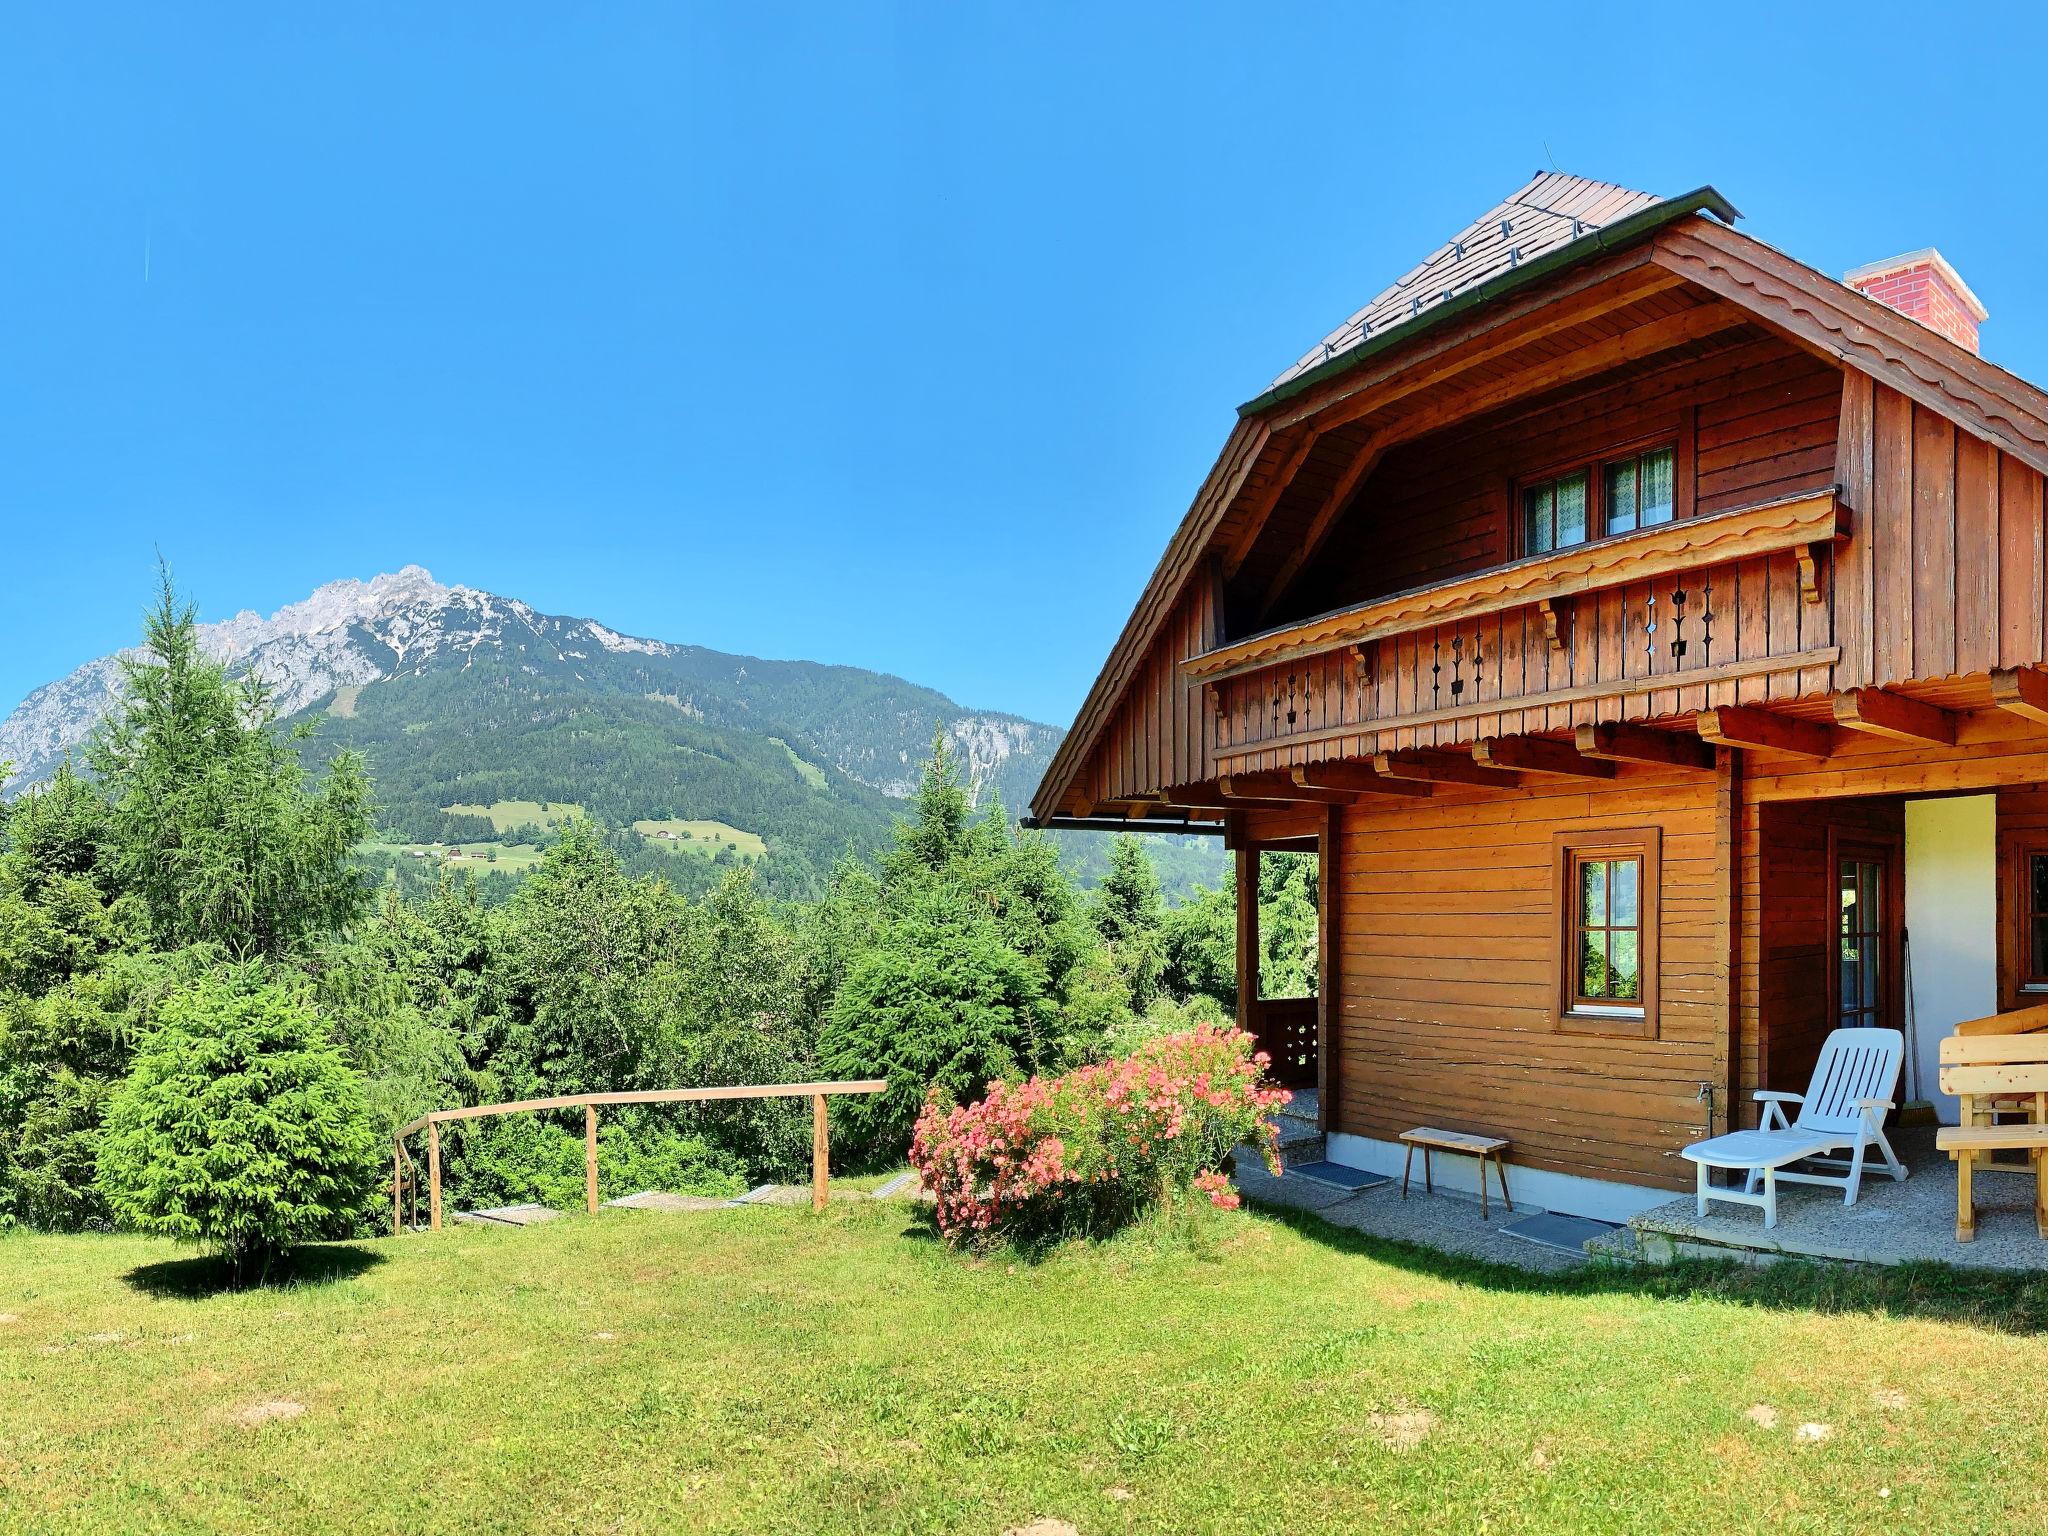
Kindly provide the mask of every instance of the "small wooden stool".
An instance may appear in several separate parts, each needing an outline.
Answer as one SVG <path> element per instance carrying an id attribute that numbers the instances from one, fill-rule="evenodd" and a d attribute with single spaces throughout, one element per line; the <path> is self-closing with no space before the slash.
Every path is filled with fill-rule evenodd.
<path id="1" fill-rule="evenodd" d="M 1513 1208 L 1505 1178 L 1504 1156 L 1511 1143 L 1505 1139 L 1428 1127 L 1418 1127 L 1402 1133 L 1399 1139 L 1407 1145 L 1402 1188 L 1403 1200 L 1407 1195 L 1414 1150 L 1419 1146 L 1424 1150 L 1426 1193 L 1433 1193 L 1431 1158 L 1434 1149 L 1477 1157 L 1479 1164 L 1479 1186 L 1482 1203 L 1482 1220 L 1490 1217 L 1485 1171 L 1489 1158 L 1493 1162 L 1505 1206 L 1511 1213 Z"/>

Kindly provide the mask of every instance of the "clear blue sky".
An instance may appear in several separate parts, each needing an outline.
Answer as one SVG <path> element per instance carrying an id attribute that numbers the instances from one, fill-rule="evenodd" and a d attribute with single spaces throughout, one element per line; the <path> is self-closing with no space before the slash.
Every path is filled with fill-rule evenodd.
<path id="1" fill-rule="evenodd" d="M 1937 243 L 1988 303 L 1987 356 L 2048 379 L 2047 213 L 2038 124 L 2044 37 L 2022 16 L 1855 5 L 1830 22 L 1719 8 L 1211 6 L 1173 5 L 965 5 L 13 6 L 0 19 L 0 712 L 32 687 L 133 636 L 158 547 L 209 618 L 296 599 L 324 580 L 423 563 L 439 576 L 662 638 L 893 670 L 973 704 L 1067 722 L 1230 425 L 1233 408 L 1385 282 L 1540 166 L 1668 193 L 1712 181 L 1748 215 L 1744 227 L 1828 271 Z"/>

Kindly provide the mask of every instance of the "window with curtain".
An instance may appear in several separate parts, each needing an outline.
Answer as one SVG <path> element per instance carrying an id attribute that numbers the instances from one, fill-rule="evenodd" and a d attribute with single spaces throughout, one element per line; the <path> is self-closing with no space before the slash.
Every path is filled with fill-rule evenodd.
<path id="1" fill-rule="evenodd" d="M 1525 557 L 1550 553 L 1595 539 L 1631 533 L 1670 522 L 1676 514 L 1677 454 L 1675 445 L 1666 444 L 1624 457 L 1597 461 L 1592 465 L 1521 485 L 1519 492 L 1519 554 Z"/>

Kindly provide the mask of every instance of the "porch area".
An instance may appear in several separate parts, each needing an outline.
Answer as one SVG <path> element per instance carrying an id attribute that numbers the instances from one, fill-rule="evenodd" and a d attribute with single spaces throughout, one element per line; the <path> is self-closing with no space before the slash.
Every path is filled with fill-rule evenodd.
<path id="1" fill-rule="evenodd" d="M 2048 1269 L 2048 1243 L 2038 1236 L 2034 1220 L 2032 1167 L 2025 1160 L 1978 1169 L 1974 1185 L 1979 1235 L 1969 1244 L 1955 1241 L 1957 1177 L 1954 1161 L 1936 1149 L 1934 1126 L 1894 1129 L 1888 1133 L 1910 1176 L 1898 1183 L 1880 1168 L 1865 1174 L 1857 1204 L 1844 1206 L 1839 1189 L 1786 1183 L 1779 1187 L 1777 1227 L 1766 1230 L 1761 1210 L 1712 1200 L 1706 1217 L 1699 1216 L 1691 1193 L 1633 1217 L 1628 1224 L 1641 1257 L 1656 1264 L 1680 1258 L 1734 1259 L 1760 1263 L 1786 1256 L 1885 1265 L 1932 1261 L 1973 1269 Z"/>

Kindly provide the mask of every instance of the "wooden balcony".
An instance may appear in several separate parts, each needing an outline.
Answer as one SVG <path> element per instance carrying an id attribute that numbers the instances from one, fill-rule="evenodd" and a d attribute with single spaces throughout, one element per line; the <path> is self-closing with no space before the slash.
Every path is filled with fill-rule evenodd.
<path id="1" fill-rule="evenodd" d="M 1836 549 L 1849 535 L 1849 515 L 1832 490 L 1704 516 L 1580 546 L 1325 614 L 1206 651 L 1183 662 L 1185 676 L 1203 686 L 1212 712 L 1216 768 L 1232 774 L 1414 747 L 1463 745 L 1484 737 L 1534 734 L 1823 694 L 1834 688 L 1837 662 L 1831 570 Z"/>

